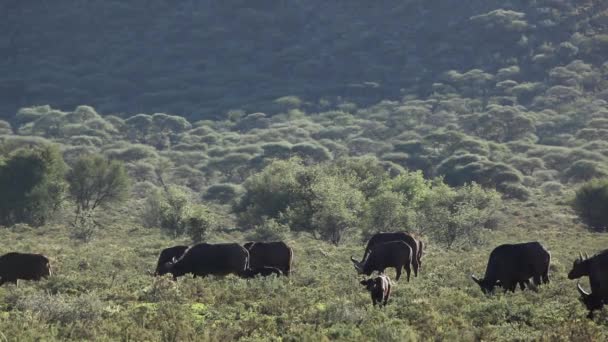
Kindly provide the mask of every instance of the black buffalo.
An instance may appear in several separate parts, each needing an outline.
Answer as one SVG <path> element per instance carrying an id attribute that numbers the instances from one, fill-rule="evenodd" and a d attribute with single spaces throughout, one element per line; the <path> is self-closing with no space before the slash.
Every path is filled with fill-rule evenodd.
<path id="1" fill-rule="evenodd" d="M 283 274 L 281 270 L 277 268 L 273 267 L 264 266 L 262 267 L 251 268 L 247 269 L 240 274 L 241 277 L 246 278 L 253 278 L 258 275 L 265 277 L 273 275 L 280 276 Z"/>
<path id="2" fill-rule="evenodd" d="M 273 267 L 279 269 L 286 276 L 290 276 L 293 258 L 293 250 L 285 243 L 281 241 L 276 242 L 249 242 L 243 245 L 248 250 L 250 257 L 249 264 L 251 269 L 252 268 Z"/>
<path id="3" fill-rule="evenodd" d="M 391 283 L 389 277 L 385 275 L 381 275 L 373 279 L 361 280 L 360 284 L 365 286 L 368 291 L 370 292 L 373 305 L 379 304 L 380 305 L 386 305 L 390 297 L 391 289 Z"/>
<path id="4" fill-rule="evenodd" d="M 247 250 L 238 244 L 234 243 L 215 244 L 201 243 L 187 249 L 180 259 L 167 265 L 167 271 L 172 274 L 175 279 L 188 273 L 192 273 L 195 277 L 198 276 L 217 275 L 221 276 L 229 274 L 234 274 L 239 275 L 248 268 L 248 264 L 249 254 Z"/>
<path id="5" fill-rule="evenodd" d="M 410 234 L 405 232 L 385 232 L 383 233 L 377 233 L 372 236 L 369 240 L 366 247 L 362 260 L 365 260 L 371 251 L 373 247 L 379 244 L 392 241 L 402 241 L 406 243 L 411 247 L 412 251 L 412 256 L 411 263 L 414 271 L 414 275 L 417 276 L 419 269 L 421 265 L 422 251 L 424 247 L 423 243 Z"/>
<path id="6" fill-rule="evenodd" d="M 606 301 L 595 293 L 589 293 L 584 290 L 580 284 L 580 282 L 577 282 L 577 287 L 578 291 L 581 296 L 581 300 L 586 307 L 589 312 L 587 317 L 591 319 L 594 318 L 593 311 L 602 309 Z"/>
<path id="7" fill-rule="evenodd" d="M 162 275 L 168 273 L 168 267 L 179 259 L 189 247 L 184 245 L 177 245 L 179 246 L 170 247 L 162 250 L 158 258 L 156 269 L 154 275 Z"/>
<path id="8" fill-rule="evenodd" d="M 40 254 L 33 254 L 25 253 L 11 252 L 0 256 L 0 286 L 7 282 L 17 283 L 19 279 L 26 280 L 39 280 L 50 276 L 52 272 L 50 262 L 48 258 Z"/>
<path id="9" fill-rule="evenodd" d="M 370 252 L 362 262 L 356 261 L 351 255 L 351 260 L 359 274 L 365 274 L 369 276 L 374 270 L 384 274 L 385 269 L 389 267 L 394 267 L 396 270 L 396 280 L 400 279 L 402 268 L 405 268 L 408 282 L 410 278 L 411 269 L 410 265 L 411 261 L 414 256 L 410 245 L 402 241 L 389 241 L 391 242 L 380 243 L 371 248 Z"/>
<path id="10" fill-rule="evenodd" d="M 510 244 L 504 244 L 497 247 L 491 252 L 486 269 L 485 275 L 483 279 L 479 279 L 471 274 L 472 279 L 479 285 L 484 293 L 488 293 L 492 292 L 495 286 L 502 286 L 505 292 L 510 289 L 513 293 L 518 283 L 523 291 L 526 285 L 530 286 L 529 278 L 532 278 L 535 286 L 549 282 L 548 272 L 551 258 L 549 253 L 539 242 L 528 242 L 530 243 Z"/>
<path id="11" fill-rule="evenodd" d="M 588 275 L 591 289 L 591 293 L 585 292 L 578 283 L 577 287 L 584 303 L 589 311 L 588 317 L 593 317 L 593 311 L 601 309 L 608 300 L 608 250 L 604 250 L 590 258 L 579 253 L 579 258 L 574 261 L 572 269 L 568 274 L 568 279 L 577 279 Z"/>

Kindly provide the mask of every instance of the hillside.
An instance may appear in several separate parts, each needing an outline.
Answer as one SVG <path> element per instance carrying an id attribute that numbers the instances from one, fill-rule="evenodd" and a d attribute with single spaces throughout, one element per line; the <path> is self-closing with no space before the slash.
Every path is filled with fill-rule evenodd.
<path id="1" fill-rule="evenodd" d="M 42 252 L 52 260 L 53 276 L 43 281 L 0 286 L 0 335 L 9 340 L 124 340 L 167 341 L 210 340 L 359 341 L 494 340 L 599 341 L 608 338 L 608 312 L 605 308 L 588 320 L 574 282 L 566 276 L 579 252 L 592 254 L 606 248 L 608 241 L 608 2 L 590 0 L 481 1 L 420 0 L 368 2 L 358 1 L 164 1 L 6 1 L 0 2 L 0 12 L 7 14 L 0 27 L 0 251 Z M 234 276 L 197 278 L 150 277 L 160 251 L 175 244 L 285 239 L 295 250 L 295 272 L 291 277 L 245 280 Z M 393 297 L 385 309 L 372 308 L 349 257 L 361 257 L 367 238 L 377 231 L 407 230 L 422 238 L 427 246 L 420 277 L 395 283 Z M 469 275 L 482 275 L 490 252 L 499 244 L 539 240 L 551 253 L 550 282 L 538 290 L 485 296 Z M 92 205 L 82 198 L 114 184 L 111 201 Z M 598 186 L 585 203 L 575 195 L 583 186 Z M 590 289 L 585 276 L 580 283 Z"/>
<path id="2" fill-rule="evenodd" d="M 273 100 L 286 95 L 299 96 L 313 110 L 317 110 L 319 99 L 335 100 L 339 98 L 365 105 L 386 99 L 395 100 L 405 95 L 427 96 L 445 85 L 455 87 L 473 82 L 477 89 L 467 96 L 482 94 L 487 96 L 509 90 L 519 104 L 527 104 L 541 90 L 535 82 L 547 85 L 550 70 L 578 60 L 597 68 L 601 67 L 608 48 L 606 3 L 598 1 L 461 1 L 445 0 L 431 2 L 419 0 L 387 1 L 372 5 L 362 2 L 293 1 L 277 4 L 270 1 L 191 1 L 171 2 L 162 0 L 146 1 L 60 1 L 52 2 L 3 1 L 0 9 L 8 18 L 0 23 L 4 38 L 0 40 L 1 116 L 8 119 L 19 107 L 48 104 L 65 111 L 86 102 L 104 113 L 168 112 L 193 119 L 220 118 L 231 108 L 274 113 Z M 473 68 L 494 75 L 504 68 L 498 80 L 486 79 L 485 75 L 465 74 Z M 468 75 L 463 79 L 445 78 L 451 70 Z M 585 82 L 583 90 L 600 90 L 595 82 Z M 518 82 L 496 84 L 506 80 Z"/>

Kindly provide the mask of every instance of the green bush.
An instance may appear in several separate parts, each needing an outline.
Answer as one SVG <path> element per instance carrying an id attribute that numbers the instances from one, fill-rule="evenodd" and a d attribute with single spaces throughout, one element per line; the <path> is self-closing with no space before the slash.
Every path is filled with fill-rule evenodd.
<path id="1" fill-rule="evenodd" d="M 285 240 L 286 237 L 290 230 L 289 226 L 280 223 L 276 220 L 271 218 L 272 219 L 266 219 L 260 224 L 254 227 L 253 232 L 249 235 L 248 239 L 255 241 L 274 241 Z"/>
<path id="2" fill-rule="evenodd" d="M 592 229 L 598 231 L 605 231 L 608 226 L 608 179 L 595 179 L 583 184 L 576 192 L 575 197 L 572 203 L 572 207 L 582 220 L 586 224 Z"/>
<path id="3" fill-rule="evenodd" d="M 62 203 L 66 187 L 64 177 L 66 166 L 57 147 L 46 146 L 39 148 L 21 149 L 11 153 L 5 161 L 0 160 L 0 189 L 2 189 L 2 196 L 0 196 L 0 224 L 9 225 L 16 223 L 25 223 L 35 226 L 43 225 L 58 208 Z"/>
<path id="4" fill-rule="evenodd" d="M 191 238 L 193 242 L 199 242 L 204 241 L 208 234 L 218 227 L 218 218 L 213 214 L 211 210 L 205 206 L 194 202 L 191 195 L 185 190 L 176 186 L 170 186 L 162 190 L 157 190 L 148 197 L 141 217 L 145 226 L 150 227 L 158 227 L 163 231 L 167 233 L 174 238 L 186 235 Z"/>

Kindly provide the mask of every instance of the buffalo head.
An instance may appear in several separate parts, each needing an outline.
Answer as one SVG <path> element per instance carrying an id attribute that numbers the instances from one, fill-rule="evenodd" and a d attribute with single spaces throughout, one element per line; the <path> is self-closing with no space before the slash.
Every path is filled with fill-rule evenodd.
<path id="1" fill-rule="evenodd" d="M 373 279 L 366 279 L 368 280 L 364 280 L 360 281 L 360 284 L 366 287 L 367 290 L 369 291 L 373 290 L 373 289 L 375 285 L 375 280 Z"/>
<path id="2" fill-rule="evenodd" d="M 581 300 L 586 307 L 589 311 L 588 318 L 593 318 L 593 310 L 601 310 L 603 306 L 603 301 L 592 293 L 589 293 L 584 290 L 580 284 L 580 282 L 577 282 L 577 287 L 578 291 L 581 296 Z"/>
<path id="3" fill-rule="evenodd" d="M 480 287 L 484 294 L 492 293 L 496 284 L 496 282 L 491 282 L 485 279 L 480 279 L 475 276 L 476 275 L 471 275 L 471 277 Z"/>
<path id="4" fill-rule="evenodd" d="M 174 256 L 171 261 L 166 262 L 158 266 L 156 272 L 153 274 L 156 276 L 161 276 L 171 272 L 172 269 L 177 260 Z"/>
<path id="5" fill-rule="evenodd" d="M 356 270 L 358 274 L 363 274 L 364 272 L 364 265 L 363 263 L 358 261 L 351 256 L 351 260 L 353 263 Z"/>
<path id="6" fill-rule="evenodd" d="M 573 266 L 571 270 L 568 274 L 568 278 L 571 279 L 577 279 L 581 277 L 589 274 L 588 266 L 588 262 L 584 262 L 588 259 L 588 257 L 586 253 L 584 258 L 582 254 L 583 253 L 579 253 L 579 258 L 578 258 L 574 261 Z"/>

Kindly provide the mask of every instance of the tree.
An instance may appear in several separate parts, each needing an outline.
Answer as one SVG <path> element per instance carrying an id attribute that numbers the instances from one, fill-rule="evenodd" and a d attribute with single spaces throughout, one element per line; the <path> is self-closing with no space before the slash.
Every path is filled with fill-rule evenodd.
<path id="1" fill-rule="evenodd" d="M 457 189 L 452 188 L 442 183 L 438 182 L 432 186 L 432 190 L 422 203 L 417 221 L 422 232 L 431 236 L 438 242 L 445 244 L 449 249 L 457 243 L 466 244 L 477 243 L 485 223 L 492 218 L 500 202 L 500 198 L 497 192 L 493 190 L 484 190 L 480 185 L 474 184 L 467 185 Z"/>
<path id="2" fill-rule="evenodd" d="M 365 199 L 362 192 L 352 186 L 346 177 L 341 177 L 334 175 L 323 175 L 316 180 L 312 187 L 312 192 L 314 193 L 313 210 L 311 219 L 313 231 L 313 235 L 317 236 L 338 246 L 342 241 L 346 233 L 356 227 L 363 212 L 363 208 Z"/>
<path id="3" fill-rule="evenodd" d="M 165 232 L 175 238 L 180 236 L 187 235 L 196 243 L 204 240 L 209 232 L 216 228 L 218 224 L 218 218 L 209 208 L 203 205 L 194 203 L 188 192 L 184 189 L 177 186 L 167 186 L 162 190 L 158 190 L 150 195 L 146 202 L 146 206 L 142 218 L 146 227 L 158 227 Z"/>
<path id="4" fill-rule="evenodd" d="M 5 160 L 0 160 L 0 189 L 2 189 L 2 196 L 0 196 L 0 224 L 7 225 L 18 223 L 25 223 L 35 226 L 43 225 L 58 208 L 62 202 L 66 188 L 64 177 L 66 166 L 58 149 L 49 145 L 45 146 L 27 149 L 20 149 L 14 152 Z"/>
<path id="5" fill-rule="evenodd" d="M 115 160 L 109 160 L 99 155 L 87 155 L 78 159 L 67 175 L 67 179 L 70 186 L 70 194 L 76 205 L 76 214 L 77 218 L 83 211 L 93 211 L 100 206 L 104 206 L 124 200 L 128 194 L 129 188 L 129 180 L 123 163 Z"/>

